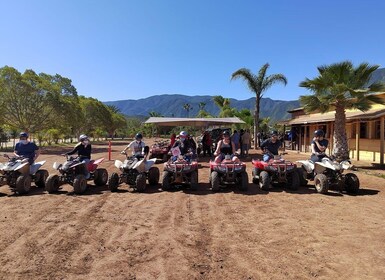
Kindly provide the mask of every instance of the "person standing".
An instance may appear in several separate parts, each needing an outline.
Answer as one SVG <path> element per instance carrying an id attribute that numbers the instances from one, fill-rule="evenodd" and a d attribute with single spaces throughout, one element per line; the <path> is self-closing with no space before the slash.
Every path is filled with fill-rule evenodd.
<path id="1" fill-rule="evenodd" d="M 246 129 L 246 130 L 243 134 L 241 138 L 242 140 L 242 147 L 245 156 L 247 156 L 249 155 L 249 151 L 251 144 L 251 136 L 249 130 L 250 129 Z"/>

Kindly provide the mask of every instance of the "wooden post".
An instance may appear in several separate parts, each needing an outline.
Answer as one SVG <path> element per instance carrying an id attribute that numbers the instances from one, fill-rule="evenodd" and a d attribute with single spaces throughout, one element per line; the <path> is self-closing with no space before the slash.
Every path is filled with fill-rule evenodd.
<path id="1" fill-rule="evenodd" d="M 329 157 L 332 154 L 334 146 L 333 143 L 334 145 L 334 122 L 330 122 L 330 134 L 329 141 L 330 145 L 329 152 Z"/>
<path id="2" fill-rule="evenodd" d="M 384 142 L 385 120 L 385 116 L 382 116 L 380 120 L 380 164 L 383 165 L 384 163 L 384 147 L 385 143 Z"/>
<path id="3" fill-rule="evenodd" d="M 307 150 L 307 125 L 305 125 L 304 128 L 304 151 L 306 154 Z"/>
<path id="4" fill-rule="evenodd" d="M 356 140 L 355 138 L 356 142 L 356 160 L 359 161 L 359 156 L 360 152 L 359 154 L 360 146 L 359 148 L 360 132 L 360 121 L 357 121 L 356 124 Z"/>

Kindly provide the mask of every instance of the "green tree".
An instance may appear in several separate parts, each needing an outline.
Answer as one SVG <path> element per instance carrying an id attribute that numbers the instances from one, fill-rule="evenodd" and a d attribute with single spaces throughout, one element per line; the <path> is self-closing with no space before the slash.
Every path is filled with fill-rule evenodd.
<path id="1" fill-rule="evenodd" d="M 214 102 L 220 109 L 219 117 L 232 117 L 234 116 L 236 111 L 235 109 L 230 107 L 230 100 L 229 98 L 225 98 L 219 95 L 215 96 L 212 99 Z"/>
<path id="2" fill-rule="evenodd" d="M 193 109 L 191 105 L 192 104 L 187 103 L 183 105 L 183 109 L 187 111 L 187 117 L 189 117 L 189 113 L 191 109 L 192 110 Z"/>
<path id="3" fill-rule="evenodd" d="M 282 74 L 274 74 L 266 76 L 267 69 L 269 68 L 269 64 L 267 63 L 260 68 L 258 75 L 253 74 L 249 69 L 243 68 L 236 71 L 232 74 L 231 80 L 241 78 L 246 81 L 249 89 L 255 94 L 256 100 L 254 116 L 254 139 L 257 139 L 259 119 L 260 109 L 260 102 L 264 92 L 268 89 L 274 84 L 279 83 L 287 84 L 287 78 Z M 258 148 L 254 144 L 255 149 Z"/>
<path id="4" fill-rule="evenodd" d="M 333 140 L 333 153 L 338 159 L 343 160 L 349 158 L 349 153 L 346 132 L 346 109 L 357 109 L 365 112 L 370 109 L 373 103 L 379 103 L 384 104 L 384 101 L 372 93 L 383 91 L 385 90 L 385 85 L 380 83 L 375 83 L 369 84 L 371 74 L 380 66 L 366 63 L 362 63 L 356 67 L 349 61 L 342 62 L 318 67 L 319 75 L 313 79 L 306 79 L 300 83 L 300 86 L 308 89 L 315 94 L 300 96 L 300 101 L 307 112 L 319 112 L 323 113 L 333 110 L 335 111 L 335 122 Z"/>

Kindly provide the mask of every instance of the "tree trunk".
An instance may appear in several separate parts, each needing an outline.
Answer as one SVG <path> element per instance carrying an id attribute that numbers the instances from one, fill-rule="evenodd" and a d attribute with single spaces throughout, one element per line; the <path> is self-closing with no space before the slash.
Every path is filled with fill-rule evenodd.
<path id="1" fill-rule="evenodd" d="M 342 105 L 337 103 L 336 107 L 335 118 L 335 125 L 333 139 L 333 155 L 336 156 L 337 160 L 345 160 L 349 158 L 349 152 L 346 131 L 346 120 L 345 107 Z"/>
<path id="2" fill-rule="evenodd" d="M 254 149 L 257 150 L 258 148 L 258 137 L 257 137 L 259 130 L 259 114 L 260 104 L 260 100 L 259 96 L 256 96 L 256 105 L 254 115 Z"/>

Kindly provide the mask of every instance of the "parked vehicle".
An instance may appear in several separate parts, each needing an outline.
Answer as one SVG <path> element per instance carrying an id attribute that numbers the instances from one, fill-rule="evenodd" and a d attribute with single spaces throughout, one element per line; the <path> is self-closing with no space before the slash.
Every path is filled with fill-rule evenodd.
<path id="1" fill-rule="evenodd" d="M 254 167 L 252 172 L 253 178 L 253 183 L 258 184 L 260 188 L 267 191 L 272 186 L 275 184 L 280 184 L 286 186 L 290 189 L 297 190 L 300 184 L 299 177 L 296 164 L 290 161 L 284 159 L 280 155 L 274 156 L 267 162 L 260 160 L 252 160 Z"/>
<path id="2" fill-rule="evenodd" d="M 72 185 L 76 194 L 81 194 L 85 192 L 87 188 L 87 181 L 94 181 L 95 185 L 100 186 L 106 185 L 108 178 L 108 173 L 106 169 L 102 168 L 98 168 L 98 166 L 105 158 L 101 158 L 96 160 L 92 160 L 87 164 L 79 159 L 79 157 L 73 157 L 65 154 L 66 160 L 63 164 L 56 162 L 53 164 L 53 168 L 59 171 L 60 175 L 54 174 L 47 177 L 45 189 L 48 193 L 53 193 L 58 191 L 60 187 L 64 184 L 68 184 Z M 87 178 L 87 174 L 90 176 Z"/>
<path id="3" fill-rule="evenodd" d="M 169 155 L 168 155 L 170 148 L 170 141 L 168 140 L 162 140 L 160 141 L 155 141 L 155 143 L 151 146 L 150 151 L 150 159 L 154 158 L 162 160 L 163 162 L 167 162 L 168 158 L 169 160 Z"/>
<path id="4" fill-rule="evenodd" d="M 134 188 L 139 192 L 144 192 L 146 188 L 146 179 L 150 185 L 154 185 L 158 184 L 160 175 L 159 169 L 157 167 L 153 166 L 158 159 L 154 158 L 146 160 L 148 153 L 148 145 L 145 149 L 145 154 L 144 158 L 140 159 L 134 156 L 128 157 L 126 153 L 122 153 L 126 155 L 126 160 L 123 162 L 119 160 L 115 160 L 115 165 L 121 172 L 120 174 L 116 172 L 112 173 L 108 181 L 108 185 L 109 189 L 113 192 L 118 190 L 119 185 L 124 183 L 129 185 Z"/>
<path id="5" fill-rule="evenodd" d="M 246 164 L 242 162 L 233 162 L 230 155 L 225 155 L 224 159 L 219 163 L 218 163 L 213 160 L 210 161 L 210 174 L 209 179 L 212 191 L 216 192 L 220 190 L 220 188 L 224 188 L 230 185 L 237 185 L 241 191 L 248 191 L 248 175 L 246 171 Z"/>
<path id="6" fill-rule="evenodd" d="M 0 163 L 0 185 L 9 185 L 11 189 L 19 194 L 25 194 L 29 192 L 32 182 L 34 182 L 37 187 L 45 187 L 45 181 L 48 176 L 48 171 L 40 168 L 47 161 L 42 161 L 36 162 L 31 165 L 28 160 L 28 159 L 21 156 L 15 156 L 11 157 L 4 153 L 4 157 L 8 159 L 8 162 L 4 163 Z"/>
<path id="7" fill-rule="evenodd" d="M 314 184 L 316 189 L 318 193 L 327 193 L 330 188 L 334 188 L 341 192 L 345 191 L 348 193 L 358 193 L 360 185 L 358 177 L 353 173 L 348 173 L 344 174 L 344 170 L 349 170 L 353 168 L 353 166 L 349 160 L 346 160 L 339 162 L 332 157 L 325 157 L 319 162 L 314 162 L 310 160 L 301 160 L 296 162 L 301 163 L 302 167 L 298 171 L 301 183 L 301 185 L 306 185 L 308 180 L 314 180 Z"/>
<path id="8" fill-rule="evenodd" d="M 176 149 L 174 154 L 175 160 L 171 157 L 168 162 L 164 163 L 164 169 L 162 177 L 162 189 L 166 191 L 171 189 L 174 186 L 178 186 L 189 185 L 193 191 L 198 188 L 198 163 L 196 158 L 191 158 L 193 154 L 192 152 L 187 155 L 181 155 L 179 149 Z"/>

